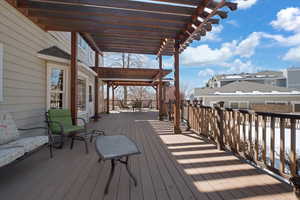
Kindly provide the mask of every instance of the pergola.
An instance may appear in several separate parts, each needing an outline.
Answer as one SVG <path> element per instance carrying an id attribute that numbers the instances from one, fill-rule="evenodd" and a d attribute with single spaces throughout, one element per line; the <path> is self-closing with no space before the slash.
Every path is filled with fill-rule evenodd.
<path id="1" fill-rule="evenodd" d="M 98 78 L 103 81 L 107 83 L 107 97 L 109 97 L 109 88 L 112 87 L 112 109 L 114 110 L 115 105 L 114 102 L 114 91 L 117 87 L 122 86 L 151 86 L 155 89 L 157 94 L 158 86 L 160 82 L 160 78 L 162 78 L 172 72 L 172 70 L 168 70 L 144 68 L 125 68 L 103 67 L 92 67 L 93 70 L 98 74 Z M 162 102 L 162 95 L 156 95 L 157 102 Z M 107 100 L 107 113 L 109 113 L 109 100 Z M 162 115 L 162 108 L 158 107 L 160 111 L 160 118 Z"/>
<path id="2" fill-rule="evenodd" d="M 200 40 L 207 32 L 212 30 L 212 24 L 218 24 L 220 20 L 214 17 L 227 18 L 227 12 L 221 9 L 225 6 L 232 10 L 237 9 L 237 4 L 223 0 L 149 0 L 145 1 L 121 0 L 16 0 L 6 0 L 45 31 L 62 31 L 71 32 L 71 111 L 74 118 L 77 114 L 77 91 L 76 87 L 77 75 L 77 46 L 78 32 L 85 39 L 98 56 L 104 52 L 120 52 L 158 55 L 160 70 L 162 70 L 162 56 L 174 56 L 175 98 L 176 96 L 174 128 L 175 133 L 180 133 L 180 110 L 179 73 L 179 54 L 194 40 Z M 158 76 L 159 95 L 161 95 L 162 74 Z M 95 61 L 95 66 L 100 68 L 97 55 Z M 96 79 L 96 87 L 98 84 Z"/>

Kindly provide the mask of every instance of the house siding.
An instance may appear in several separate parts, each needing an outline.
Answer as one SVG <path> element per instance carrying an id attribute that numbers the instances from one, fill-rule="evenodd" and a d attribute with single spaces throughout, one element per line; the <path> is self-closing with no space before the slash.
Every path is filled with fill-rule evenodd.
<path id="1" fill-rule="evenodd" d="M 11 112 L 16 122 L 18 127 L 27 127 L 33 125 L 44 124 L 44 114 L 47 108 L 47 61 L 37 57 L 37 52 L 41 50 L 55 45 L 65 51 L 70 53 L 70 33 L 62 32 L 45 32 L 33 23 L 5 1 L 0 1 L 0 41 L 3 45 L 3 76 L 4 80 L 3 87 L 4 101 L 0 102 L 0 110 L 3 111 Z M 85 55 L 82 49 L 79 49 L 78 58 L 82 59 Z M 94 77 L 89 75 L 90 81 L 94 83 Z"/>

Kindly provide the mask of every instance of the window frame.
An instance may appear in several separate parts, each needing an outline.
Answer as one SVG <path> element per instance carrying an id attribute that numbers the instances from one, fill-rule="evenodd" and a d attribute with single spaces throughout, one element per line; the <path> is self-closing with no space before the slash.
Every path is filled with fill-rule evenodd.
<path id="1" fill-rule="evenodd" d="M 231 103 L 238 103 L 238 108 L 236 109 L 249 109 L 249 101 L 229 101 L 228 103 L 231 109 Z M 247 104 L 247 108 L 240 108 L 240 104 L 242 103 L 246 103 Z"/>
<path id="2" fill-rule="evenodd" d="M 4 46 L 1 42 L 0 45 L 0 102 L 3 102 L 4 100 L 4 82 L 3 78 L 4 79 L 3 75 L 4 71 Z"/>
<path id="3" fill-rule="evenodd" d="M 62 90 L 63 97 L 63 104 L 62 108 L 67 108 L 68 106 L 68 81 L 68 67 L 62 64 L 52 63 L 50 63 L 48 61 L 47 66 L 47 109 L 48 111 L 51 107 L 50 108 L 51 102 L 51 92 L 52 94 L 51 85 L 51 75 L 52 69 L 56 69 L 63 70 L 63 76 L 64 80 L 63 85 L 63 92 Z"/>
<path id="4" fill-rule="evenodd" d="M 84 114 L 88 113 L 89 101 L 89 80 L 88 76 L 79 71 L 78 74 L 78 79 L 85 81 L 85 95 L 86 93 L 85 98 L 85 110 L 83 111 L 79 111 L 78 109 L 78 114 L 81 115 L 79 114 Z"/>
<path id="5" fill-rule="evenodd" d="M 298 104 L 300 105 L 300 101 L 291 101 L 292 106 L 293 110 L 294 113 L 295 111 L 295 104 L 299 105 Z"/>

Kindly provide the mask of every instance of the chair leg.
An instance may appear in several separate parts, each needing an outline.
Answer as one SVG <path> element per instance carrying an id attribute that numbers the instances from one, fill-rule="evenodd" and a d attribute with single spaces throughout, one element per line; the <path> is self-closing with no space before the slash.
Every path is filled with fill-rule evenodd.
<path id="1" fill-rule="evenodd" d="M 108 181 L 107 181 L 104 193 L 106 195 L 108 192 L 109 187 L 114 174 L 115 168 L 115 160 L 111 160 L 111 171 L 110 172 Z"/>
<path id="2" fill-rule="evenodd" d="M 129 158 L 127 155 L 125 163 L 127 171 L 129 175 L 133 180 L 134 181 L 134 185 L 137 186 L 137 181 L 132 172 L 130 171 L 128 163 L 129 162 Z"/>
<path id="3" fill-rule="evenodd" d="M 74 143 L 74 139 L 75 141 L 74 137 L 72 137 L 71 142 L 70 149 L 73 149 Z"/>

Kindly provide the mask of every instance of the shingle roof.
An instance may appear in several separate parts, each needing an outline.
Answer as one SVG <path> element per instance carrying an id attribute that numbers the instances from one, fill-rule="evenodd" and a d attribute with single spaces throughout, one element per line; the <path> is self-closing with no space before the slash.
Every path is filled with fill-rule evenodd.
<path id="1" fill-rule="evenodd" d="M 232 83 L 231 83 L 224 86 L 220 88 L 195 88 L 195 96 L 212 95 L 216 93 L 236 93 L 237 91 L 243 93 L 250 93 L 257 92 L 266 93 L 279 92 L 285 92 L 283 93 L 292 92 L 296 90 L 283 87 L 280 87 L 269 85 L 251 82 L 249 81 L 237 81 Z"/>
<path id="2" fill-rule="evenodd" d="M 42 55 L 52 56 L 65 59 L 69 60 L 71 59 L 71 55 L 63 50 L 61 49 L 56 46 L 53 46 L 42 50 L 37 53 L 40 54 L 44 54 Z"/>

